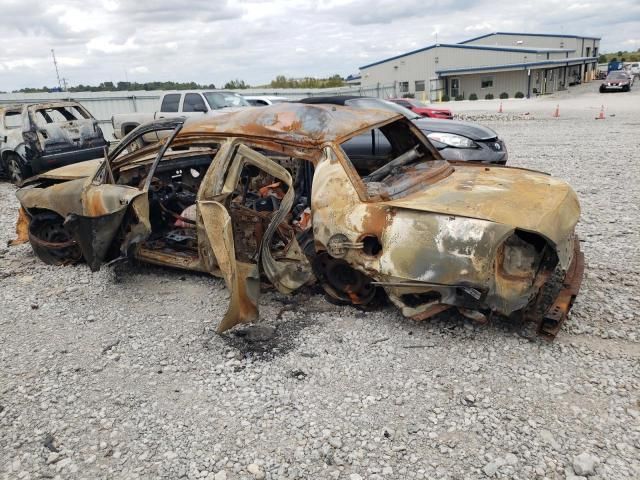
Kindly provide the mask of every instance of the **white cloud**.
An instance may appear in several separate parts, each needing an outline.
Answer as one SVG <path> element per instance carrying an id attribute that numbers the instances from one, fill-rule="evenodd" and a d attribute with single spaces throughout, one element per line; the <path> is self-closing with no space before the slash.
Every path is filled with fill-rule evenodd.
<path id="1" fill-rule="evenodd" d="M 0 90 L 11 90 L 29 86 L 55 85 L 56 81 L 49 50 L 55 49 L 62 75 L 76 84 L 97 84 L 101 82 L 125 80 L 126 71 L 136 80 L 170 80 L 222 84 L 231 79 L 240 78 L 253 85 L 266 84 L 278 74 L 298 77 L 356 73 L 361 65 L 434 43 L 436 31 L 439 43 L 451 43 L 492 31 L 524 31 L 602 36 L 601 51 L 614 51 L 637 47 L 640 28 L 640 3 L 636 0 L 618 0 L 615 10 L 603 2 L 571 0 L 567 7 L 558 10 L 556 0 L 540 0 L 528 3 L 498 0 L 191 0 L 187 3 L 168 0 L 133 1 L 129 0 L 59 0 L 53 4 L 45 0 L 1 0 L 2 32 L 3 45 L 0 49 Z"/>
<path id="2" fill-rule="evenodd" d="M 148 67 L 144 66 L 138 66 L 134 67 L 129 70 L 131 73 L 138 74 L 144 74 L 149 73 L 149 71 Z"/>

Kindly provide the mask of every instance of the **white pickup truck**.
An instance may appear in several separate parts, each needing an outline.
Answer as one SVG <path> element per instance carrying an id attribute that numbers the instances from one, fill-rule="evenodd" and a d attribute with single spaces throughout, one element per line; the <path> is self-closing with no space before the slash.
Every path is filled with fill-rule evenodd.
<path id="1" fill-rule="evenodd" d="M 194 117 L 209 114 L 224 113 L 251 106 L 242 95 L 227 91 L 182 91 L 165 93 L 161 98 L 159 110 L 154 113 L 130 113 L 113 115 L 111 119 L 115 138 L 120 139 L 140 125 L 156 119 L 177 117 L 181 116 Z"/>

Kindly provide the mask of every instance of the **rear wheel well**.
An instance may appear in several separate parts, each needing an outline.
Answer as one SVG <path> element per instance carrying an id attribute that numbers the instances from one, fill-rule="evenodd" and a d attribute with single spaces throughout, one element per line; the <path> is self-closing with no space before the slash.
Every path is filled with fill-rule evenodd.
<path id="1" fill-rule="evenodd" d="M 140 125 L 138 124 L 125 124 L 122 128 L 123 134 L 126 135 L 130 133 L 132 131 Z"/>
<path id="2" fill-rule="evenodd" d="M 44 209 L 32 209 L 29 213 L 30 217 L 28 233 L 29 237 L 29 241 L 35 254 L 44 262 L 51 265 L 65 265 L 77 263 L 82 260 L 82 253 L 79 246 L 71 234 L 64 226 L 65 220 L 63 216 L 53 211 Z"/>

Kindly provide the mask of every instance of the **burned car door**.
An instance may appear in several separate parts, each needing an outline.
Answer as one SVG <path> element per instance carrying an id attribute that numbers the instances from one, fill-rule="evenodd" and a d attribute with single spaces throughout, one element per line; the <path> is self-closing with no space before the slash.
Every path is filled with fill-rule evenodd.
<path id="1" fill-rule="evenodd" d="M 288 229 L 285 220 L 291 210 L 295 196 L 292 177 L 288 170 L 274 160 L 233 139 L 224 144 L 202 183 L 197 204 L 198 212 L 207 241 L 201 245 L 201 249 L 206 249 L 208 244 L 230 292 L 230 306 L 216 330 L 221 333 L 239 323 L 247 323 L 257 319 L 260 278 L 262 273 L 281 293 L 290 293 L 305 284 L 312 278 L 311 267 L 303 253 L 292 230 Z M 279 189 L 282 194 L 280 200 L 253 198 L 249 193 L 254 184 L 266 182 L 270 188 Z M 201 255 L 206 256 L 207 252 L 202 250 Z"/>

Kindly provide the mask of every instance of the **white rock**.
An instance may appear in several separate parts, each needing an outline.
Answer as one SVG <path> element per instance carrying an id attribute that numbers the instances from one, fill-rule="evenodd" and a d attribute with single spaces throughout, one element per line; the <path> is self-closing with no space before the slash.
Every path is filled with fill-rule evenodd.
<path id="1" fill-rule="evenodd" d="M 498 467 L 495 462 L 490 462 L 483 467 L 483 471 L 486 475 L 490 477 L 495 475 L 497 473 Z"/>
<path id="2" fill-rule="evenodd" d="M 247 471 L 252 474 L 255 478 L 259 480 L 264 478 L 265 474 L 262 470 L 260 466 L 254 463 L 247 465 Z"/>
<path id="3" fill-rule="evenodd" d="M 599 459 L 597 457 L 586 452 L 584 452 L 573 458 L 573 468 L 576 475 L 587 476 L 594 475 L 596 466 L 600 463 Z"/>
<path id="4" fill-rule="evenodd" d="M 509 465 L 516 465 L 518 462 L 518 458 L 515 454 L 511 453 L 508 453 L 504 458 L 506 464 Z"/>
<path id="5" fill-rule="evenodd" d="M 214 480 L 227 480 L 227 475 L 226 471 L 222 470 L 223 471 L 220 471 L 214 475 Z"/>

